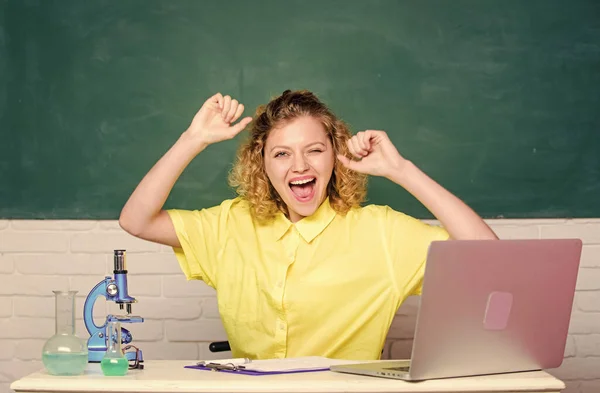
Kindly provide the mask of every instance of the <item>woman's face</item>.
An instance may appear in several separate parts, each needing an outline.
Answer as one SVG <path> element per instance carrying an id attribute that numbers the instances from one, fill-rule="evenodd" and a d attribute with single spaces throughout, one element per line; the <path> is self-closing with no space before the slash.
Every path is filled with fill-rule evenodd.
<path id="1" fill-rule="evenodd" d="M 295 119 L 271 131 L 265 143 L 264 154 L 265 169 L 271 183 L 287 206 L 289 213 L 289 219 L 294 222 L 313 214 L 327 197 L 327 187 L 333 172 L 335 156 L 331 142 L 322 123 L 317 119 L 307 116 Z"/>

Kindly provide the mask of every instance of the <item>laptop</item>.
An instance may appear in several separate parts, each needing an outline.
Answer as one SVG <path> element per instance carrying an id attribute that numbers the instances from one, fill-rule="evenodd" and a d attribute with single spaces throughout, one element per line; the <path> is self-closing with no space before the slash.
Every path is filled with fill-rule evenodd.
<path id="1" fill-rule="evenodd" d="M 532 240 L 453 240 L 432 242 L 428 251 L 421 297 L 410 360 L 381 360 L 331 366 L 331 371 L 398 379 L 410 381 L 539 370 L 558 367 L 563 361 L 582 247 L 581 239 L 536 239 Z"/>

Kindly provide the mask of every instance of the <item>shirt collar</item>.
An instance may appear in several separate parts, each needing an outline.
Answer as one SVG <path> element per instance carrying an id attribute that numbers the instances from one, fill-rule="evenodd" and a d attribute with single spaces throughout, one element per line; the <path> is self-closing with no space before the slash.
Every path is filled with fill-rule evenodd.
<path id="1" fill-rule="evenodd" d="M 275 218 L 274 227 L 273 225 L 275 239 L 280 240 L 293 224 L 305 241 L 309 243 L 325 229 L 332 221 L 336 214 L 335 210 L 330 205 L 329 198 L 326 198 L 316 211 L 310 216 L 303 218 L 294 224 L 280 211 Z"/>

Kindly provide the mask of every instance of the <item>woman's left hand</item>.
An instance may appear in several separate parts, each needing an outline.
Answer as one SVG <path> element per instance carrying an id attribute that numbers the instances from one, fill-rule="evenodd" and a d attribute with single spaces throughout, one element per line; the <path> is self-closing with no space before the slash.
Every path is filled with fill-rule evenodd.
<path id="1" fill-rule="evenodd" d="M 401 156 L 385 132 L 376 130 L 367 130 L 358 133 L 350 139 L 347 143 L 350 153 L 358 160 L 352 160 L 342 155 L 338 155 L 338 159 L 347 167 L 352 170 L 365 174 L 390 178 L 395 173 L 403 170 L 407 160 Z"/>

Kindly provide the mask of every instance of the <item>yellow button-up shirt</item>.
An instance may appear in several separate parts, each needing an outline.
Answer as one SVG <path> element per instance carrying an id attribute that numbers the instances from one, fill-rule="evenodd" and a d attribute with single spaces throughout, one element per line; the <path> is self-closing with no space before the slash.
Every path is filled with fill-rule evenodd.
<path id="1" fill-rule="evenodd" d="M 232 349 L 233 356 L 256 359 L 313 356 L 347 359 L 378 359 L 391 323 L 398 308 L 408 296 L 420 293 L 427 250 L 431 241 L 448 239 L 448 234 L 442 227 L 432 226 L 385 206 L 371 205 L 350 210 L 346 215 L 338 215 L 326 200 L 313 215 L 292 224 L 282 213 L 266 224 L 253 219 L 249 204 L 243 198 L 234 198 L 211 208 L 193 211 L 183 210 L 168 210 L 181 245 L 173 250 L 187 279 L 200 279 L 216 289 L 220 315 Z"/>

